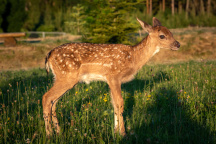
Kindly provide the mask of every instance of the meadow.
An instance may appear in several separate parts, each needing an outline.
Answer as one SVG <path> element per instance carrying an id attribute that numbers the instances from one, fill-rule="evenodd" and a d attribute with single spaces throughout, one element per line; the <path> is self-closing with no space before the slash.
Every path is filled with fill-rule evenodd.
<path id="1" fill-rule="evenodd" d="M 89 85 L 82 83 L 79 84 L 65 94 L 58 103 L 57 108 L 57 116 L 59 120 L 62 131 L 60 135 L 53 134 L 51 139 L 46 138 L 42 110 L 42 95 L 52 86 L 53 80 L 51 73 L 48 77 L 44 69 L 39 68 L 37 69 L 14 71 L 4 71 L 0 72 L 0 143 L 134 143 L 204 143 L 216 143 L 216 61 L 202 61 L 198 62 L 192 61 L 173 64 L 167 64 L 147 65 L 138 73 L 133 81 L 122 85 L 122 95 L 124 99 L 124 107 L 125 105 L 124 117 L 127 137 L 122 137 L 114 133 L 113 124 L 114 126 L 113 109 L 110 100 L 110 95 L 108 85 L 104 82 L 93 82 Z"/>

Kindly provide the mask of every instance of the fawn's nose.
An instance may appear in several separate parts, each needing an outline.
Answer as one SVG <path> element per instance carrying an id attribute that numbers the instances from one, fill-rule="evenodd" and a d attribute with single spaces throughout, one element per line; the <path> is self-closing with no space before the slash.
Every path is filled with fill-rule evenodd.
<path id="1" fill-rule="evenodd" d="M 174 46 L 178 48 L 180 48 L 180 43 L 177 41 L 175 41 Z"/>

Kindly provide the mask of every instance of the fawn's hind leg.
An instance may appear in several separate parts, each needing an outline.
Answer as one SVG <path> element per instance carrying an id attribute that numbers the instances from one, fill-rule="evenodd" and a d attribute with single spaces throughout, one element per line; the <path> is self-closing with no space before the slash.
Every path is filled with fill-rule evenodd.
<path id="1" fill-rule="evenodd" d="M 57 99 L 54 103 L 51 109 L 52 117 L 52 121 L 55 128 L 57 134 L 61 133 L 60 132 L 60 128 L 56 113 L 56 105 L 59 99 Z M 59 98 L 60 98 L 60 97 L 59 96 Z"/>
<path id="2" fill-rule="evenodd" d="M 60 129 L 56 115 L 55 108 L 56 108 L 56 104 L 58 100 L 65 92 L 73 87 L 77 82 L 71 82 L 59 81 L 59 80 L 55 82 L 53 86 L 48 92 L 44 94 L 42 99 L 43 109 L 43 115 L 45 123 L 46 135 L 48 136 L 52 135 L 51 119 L 51 115 L 52 116 L 55 127 L 58 134 L 60 130 Z"/>

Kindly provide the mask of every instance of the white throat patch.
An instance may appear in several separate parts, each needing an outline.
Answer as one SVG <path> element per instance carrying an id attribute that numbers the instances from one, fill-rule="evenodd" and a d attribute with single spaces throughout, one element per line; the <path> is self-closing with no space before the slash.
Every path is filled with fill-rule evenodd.
<path id="1" fill-rule="evenodd" d="M 160 51 L 160 47 L 157 46 L 155 51 L 152 56 L 153 56 Z"/>

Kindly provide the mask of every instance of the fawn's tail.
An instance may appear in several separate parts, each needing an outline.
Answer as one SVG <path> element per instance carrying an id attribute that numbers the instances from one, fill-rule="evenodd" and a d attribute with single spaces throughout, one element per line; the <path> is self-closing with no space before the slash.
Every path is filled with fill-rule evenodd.
<path id="1" fill-rule="evenodd" d="M 49 66 L 50 68 L 49 64 L 49 61 L 48 60 L 50 56 L 51 52 L 51 50 L 47 55 L 45 59 L 45 66 L 47 74 L 48 76 L 49 72 Z"/>

